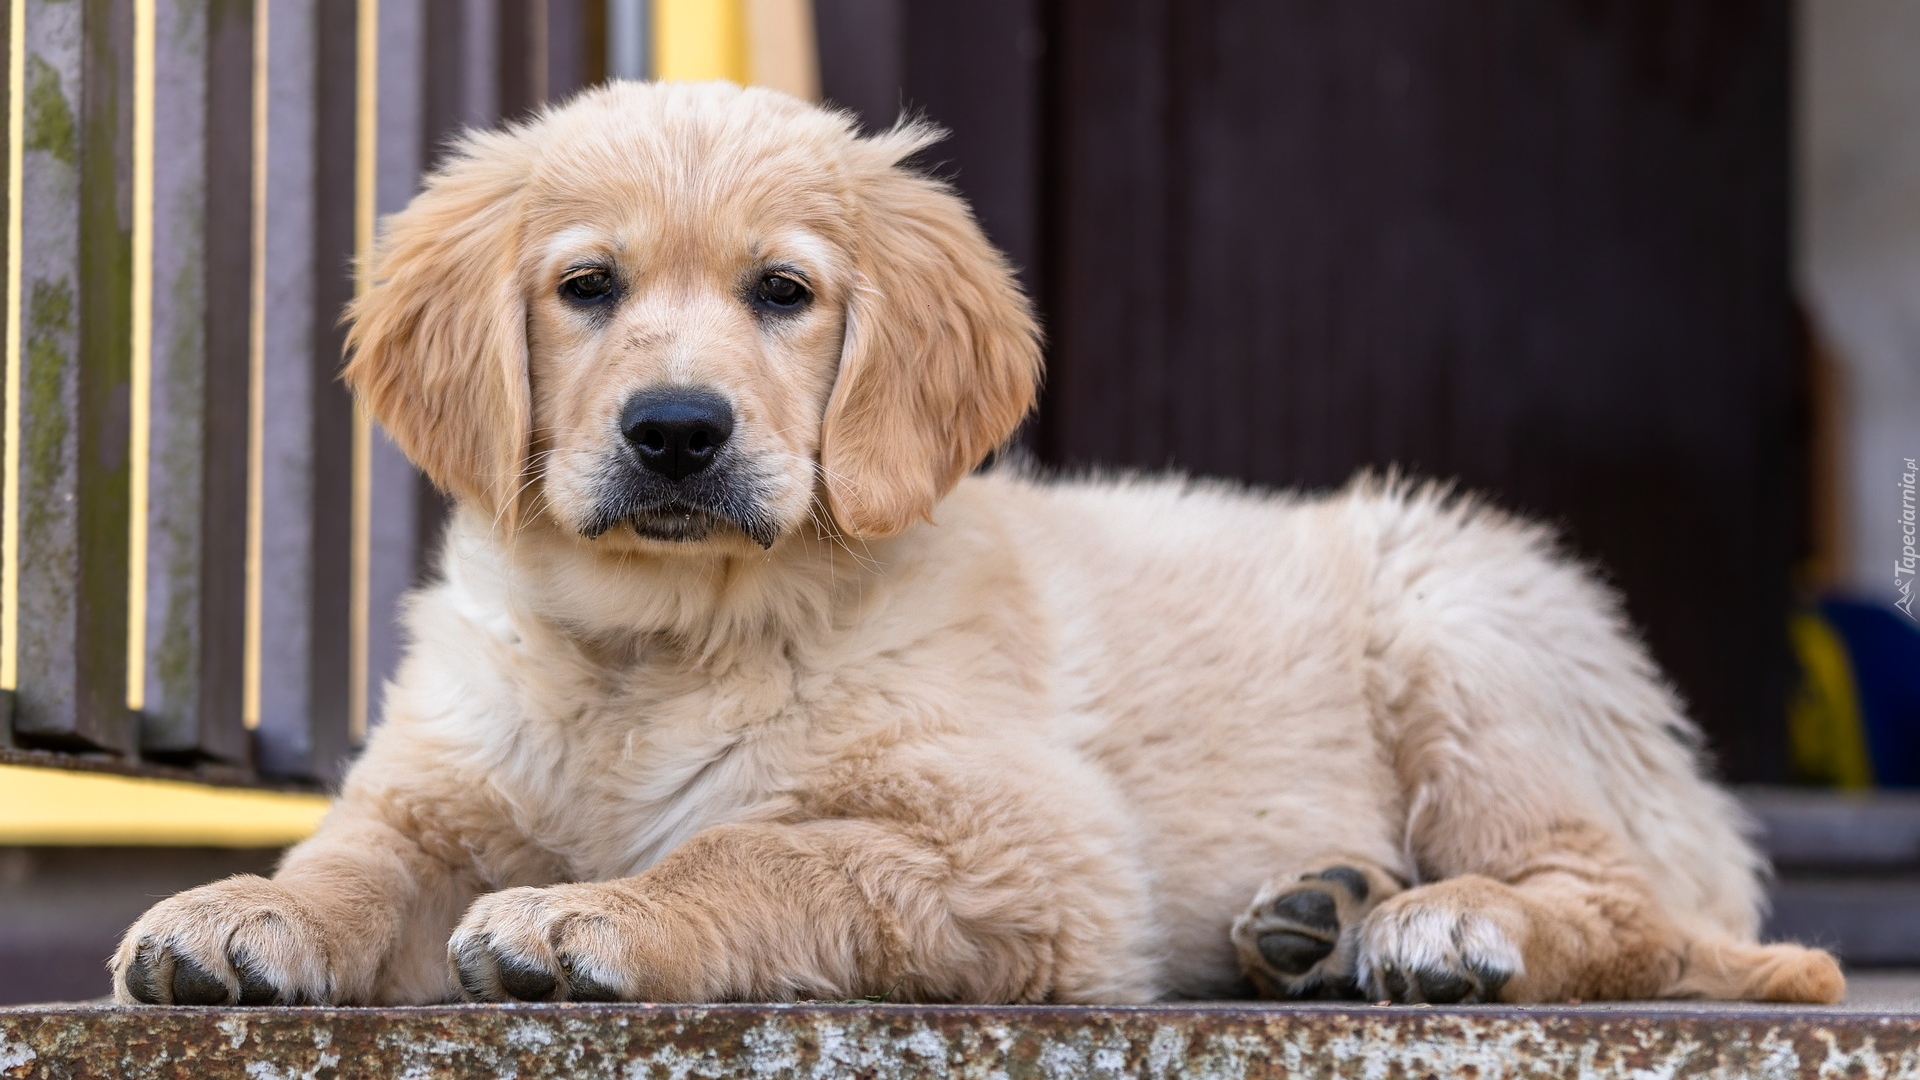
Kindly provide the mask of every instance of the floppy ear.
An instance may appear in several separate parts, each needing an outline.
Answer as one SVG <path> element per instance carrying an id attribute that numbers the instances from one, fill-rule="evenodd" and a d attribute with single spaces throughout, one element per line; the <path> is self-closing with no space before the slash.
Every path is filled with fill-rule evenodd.
<path id="1" fill-rule="evenodd" d="M 945 184 L 902 168 L 899 161 L 941 136 L 930 126 L 908 123 L 861 145 L 873 157 L 856 180 L 858 282 L 850 293 L 838 375 L 825 412 L 820 451 L 827 506 L 844 533 L 861 538 L 887 537 L 930 515 L 935 504 L 1009 436 L 1033 405 L 1041 370 L 1039 331 L 1010 267 L 979 229 L 968 207 Z"/>
<path id="2" fill-rule="evenodd" d="M 527 176 L 515 137 L 497 134 L 471 137 L 406 209 L 388 218 L 370 265 L 370 287 L 349 306 L 347 382 L 400 449 L 445 492 L 485 509 L 510 530 L 516 523 L 522 472 L 529 455 L 530 411 L 525 305 L 517 275 L 518 216 L 515 196 Z"/>

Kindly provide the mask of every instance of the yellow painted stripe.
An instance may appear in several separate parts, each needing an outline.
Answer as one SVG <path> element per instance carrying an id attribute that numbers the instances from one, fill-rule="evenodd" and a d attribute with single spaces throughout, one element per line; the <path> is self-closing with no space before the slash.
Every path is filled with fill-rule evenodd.
<path id="1" fill-rule="evenodd" d="M 263 500 L 265 393 L 266 247 L 268 179 L 268 80 L 270 0 L 257 0 L 254 12 L 250 274 L 248 463 L 242 719 L 247 730 L 257 729 L 260 719 L 261 645 L 263 574 Z"/>
<path id="2" fill-rule="evenodd" d="M 654 0 L 655 77 L 662 80 L 695 81 L 725 79 L 744 84 L 748 80 L 746 39 L 743 0 Z"/>
<path id="3" fill-rule="evenodd" d="M 19 497 L 22 372 L 21 344 L 23 247 L 24 77 L 27 0 L 12 0 L 9 12 L 9 47 L 7 61 L 9 113 L 7 120 L 8 185 L 4 327 L 5 411 L 0 462 L 4 462 L 4 499 L 0 506 L 0 688 L 18 689 L 20 501 Z"/>
<path id="4" fill-rule="evenodd" d="M 144 707 L 148 569 L 148 520 L 150 481 L 153 248 L 155 56 L 156 13 L 154 0 L 134 0 L 133 80 L 131 289 L 129 566 L 128 585 L 126 703 L 136 713 Z"/>
<path id="5" fill-rule="evenodd" d="M 16 766 L 0 766 L 0 844 L 41 845 L 149 845 L 238 847 L 281 847 L 311 835 L 328 807 L 328 800 L 320 796 L 209 787 L 195 784 Z"/>

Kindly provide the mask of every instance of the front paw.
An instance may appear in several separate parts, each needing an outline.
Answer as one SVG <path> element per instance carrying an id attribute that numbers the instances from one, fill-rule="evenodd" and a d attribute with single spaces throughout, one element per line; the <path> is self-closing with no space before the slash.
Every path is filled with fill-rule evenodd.
<path id="1" fill-rule="evenodd" d="M 1526 971 L 1521 945 L 1526 936 L 1526 917 L 1508 898 L 1507 888 L 1481 878 L 1463 877 L 1430 884 L 1399 894 L 1377 908 L 1362 926 L 1358 976 L 1371 998 L 1399 1003 L 1466 1004 L 1502 1001 L 1503 990 Z"/>
<path id="2" fill-rule="evenodd" d="M 114 999 L 122 1004 L 191 1005 L 258 1005 L 331 1003 L 336 1001 L 327 950 L 317 922 L 291 893 L 269 880 L 253 876 L 239 876 L 181 893 L 154 906 L 129 929 L 111 963 Z"/>
<path id="3" fill-rule="evenodd" d="M 657 912 L 624 887 L 609 882 L 507 890 L 478 898 L 448 942 L 448 962 L 467 997 L 481 1001 L 687 1001 L 707 999 L 687 979 L 674 977 L 672 960 L 691 961 L 690 950 L 671 948 Z"/>

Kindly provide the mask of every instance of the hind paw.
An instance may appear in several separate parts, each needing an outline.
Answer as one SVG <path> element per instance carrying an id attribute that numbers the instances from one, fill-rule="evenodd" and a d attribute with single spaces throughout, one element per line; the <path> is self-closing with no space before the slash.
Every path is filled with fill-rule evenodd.
<path id="1" fill-rule="evenodd" d="M 1269 884 L 1234 924 L 1230 933 L 1243 967 L 1263 996 L 1282 999 L 1356 999 L 1362 996 L 1358 967 L 1358 929 L 1369 912 L 1401 886 L 1382 871 L 1367 871 L 1352 865 L 1336 865 Z"/>

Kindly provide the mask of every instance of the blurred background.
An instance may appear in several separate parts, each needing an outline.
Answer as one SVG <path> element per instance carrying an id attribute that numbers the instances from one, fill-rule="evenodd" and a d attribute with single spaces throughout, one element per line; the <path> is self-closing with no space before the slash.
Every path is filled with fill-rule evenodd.
<path id="1" fill-rule="evenodd" d="M 1460 0 L 1415 5 L 1348 0 L 7 0 L 4 466 L 0 471 L 0 1002 L 98 996 L 116 934 L 155 897 L 228 873 L 260 870 L 307 830 L 370 723 L 399 650 L 393 605 L 429 568 L 444 505 L 338 387 L 341 306 L 354 294 L 353 260 L 461 128 L 525 116 L 603 78 L 727 79 L 773 86 L 851 109 L 870 129 L 918 112 L 952 131 L 926 162 L 966 194 L 1035 297 L 1050 336 L 1048 389 L 1022 440 L 1047 465 L 1169 468 L 1269 485 L 1329 488 L 1365 466 L 1450 478 L 1559 527 L 1571 549 L 1606 573 L 1701 723 L 1720 776 L 1741 786 L 1780 868 L 1773 931 L 1836 947 L 1855 968 L 1920 962 L 1920 625 L 1913 618 L 1915 472 L 1920 440 L 1920 7 L 1909 0 Z"/>

